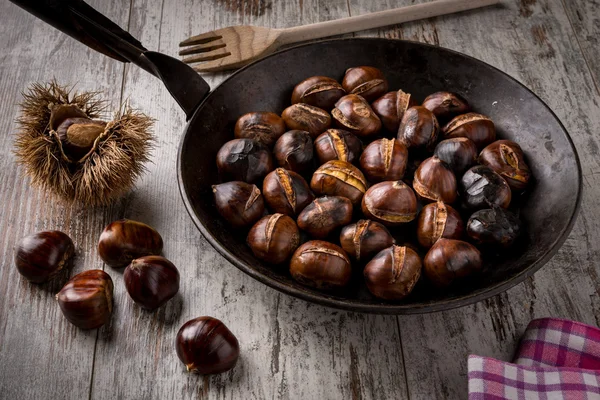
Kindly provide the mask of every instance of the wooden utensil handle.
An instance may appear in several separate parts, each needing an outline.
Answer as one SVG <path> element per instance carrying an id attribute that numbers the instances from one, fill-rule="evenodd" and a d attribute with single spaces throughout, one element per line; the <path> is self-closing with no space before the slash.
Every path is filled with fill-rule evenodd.
<path id="1" fill-rule="evenodd" d="M 287 44 L 337 35 L 370 29 L 443 15 L 498 4 L 502 0 L 438 0 L 431 2 L 362 15 L 306 25 L 281 30 L 280 40 L 281 44 Z"/>

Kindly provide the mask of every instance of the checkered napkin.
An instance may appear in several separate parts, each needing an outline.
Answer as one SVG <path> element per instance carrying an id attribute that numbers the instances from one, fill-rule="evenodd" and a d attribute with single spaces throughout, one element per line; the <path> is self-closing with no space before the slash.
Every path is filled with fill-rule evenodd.
<path id="1" fill-rule="evenodd" d="M 533 399 L 548 400 L 600 400 L 600 329 L 577 322 L 551 318 L 545 318 L 532 321 L 527 328 L 515 357 L 514 363 L 503 362 L 495 359 L 471 355 L 468 362 L 469 400 L 499 400 L 504 399 L 527 400 Z"/>

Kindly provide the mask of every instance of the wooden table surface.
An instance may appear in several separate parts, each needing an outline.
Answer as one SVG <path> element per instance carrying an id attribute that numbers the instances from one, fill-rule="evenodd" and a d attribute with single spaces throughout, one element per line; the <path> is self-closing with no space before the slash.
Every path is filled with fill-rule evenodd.
<path id="1" fill-rule="evenodd" d="M 460 51 L 492 64 L 524 83 L 552 107 L 572 136 L 583 164 L 584 190 L 581 212 L 569 238 L 555 257 L 532 278 L 505 293 L 469 307 L 434 314 L 396 317 L 365 315 L 324 308 L 282 294 L 246 276 L 221 257 L 198 232 L 184 209 L 176 183 L 176 152 L 186 118 L 158 80 L 138 68 L 118 63 L 89 49 L 5 1 L 0 3 L 0 332 L 0 399 L 155 399 L 186 398 L 233 399 L 457 399 L 466 397 L 466 357 L 472 353 L 509 360 L 526 325 L 532 318 L 548 316 L 569 318 L 600 325 L 600 156 L 600 0 L 506 0 L 496 7 L 356 34 L 422 41 Z M 158 141 L 149 170 L 132 193 L 110 207 L 89 210 L 60 204 L 29 186 L 11 151 L 21 91 L 33 82 L 48 81 L 54 77 L 61 83 L 76 83 L 79 89 L 102 89 L 114 108 L 126 100 L 157 119 L 156 134 Z M 148 48 L 176 56 L 179 41 L 190 35 L 235 24 L 250 24 L 285 27 L 339 18 L 422 2 L 417 0 L 94 0 L 89 3 L 137 37 Z M 36 287 L 23 280 L 13 265 L 13 245 L 25 234 L 47 229 L 62 229 L 74 239 L 78 253 L 72 274 L 93 268 L 104 268 L 115 281 L 115 313 L 109 325 L 94 331 L 80 331 L 64 319 L 52 296 L 61 288 L 59 281 Z M 104 266 L 95 249 L 99 234 L 107 223 L 123 217 L 143 221 L 157 228 L 165 239 L 165 255 L 179 267 L 182 277 L 180 295 L 155 313 L 144 312 L 127 297 L 120 272 Z M 176 356 L 173 343 L 178 329 L 186 320 L 205 314 L 222 319 L 239 338 L 242 352 L 238 366 L 230 373 L 208 377 L 187 374 Z M 227 73 L 206 76 L 212 88 L 227 77 Z"/>

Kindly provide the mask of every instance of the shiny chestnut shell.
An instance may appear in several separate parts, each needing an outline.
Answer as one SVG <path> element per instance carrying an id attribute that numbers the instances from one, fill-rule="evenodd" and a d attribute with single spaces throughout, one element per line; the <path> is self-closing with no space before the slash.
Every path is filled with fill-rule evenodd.
<path id="1" fill-rule="evenodd" d="M 457 94 L 451 92 L 441 91 L 429 95 L 423 102 L 422 106 L 430 110 L 439 120 L 448 120 L 458 115 L 464 114 L 470 112 L 470 107 L 468 103 L 464 98 Z"/>
<path id="2" fill-rule="evenodd" d="M 394 139 L 391 140 L 383 138 L 374 141 L 365 148 L 360 158 L 360 168 L 370 182 L 392 181 L 402 179 L 405 172 L 408 160 L 408 150 L 405 145 Z"/>
<path id="3" fill-rule="evenodd" d="M 464 224 L 460 215 L 454 208 L 440 201 L 428 204 L 421 209 L 417 224 L 417 238 L 420 245 L 426 248 L 430 248 L 439 238 L 460 239 L 464 230 Z"/>
<path id="4" fill-rule="evenodd" d="M 467 114 L 459 115 L 450 121 L 443 129 L 444 138 L 466 137 L 472 140 L 480 150 L 496 140 L 496 132 L 494 123 L 491 119 L 483 115 L 475 113 L 469 113 Z"/>
<path id="5" fill-rule="evenodd" d="M 350 280 L 351 276 L 351 263 L 348 257 L 343 250 L 338 246 L 328 242 L 317 240 L 312 240 L 301 245 L 295 252 L 292 257 L 290 264 L 290 272 L 293 278 L 301 284 L 321 289 L 332 289 L 346 286 Z"/>
<path id="6" fill-rule="evenodd" d="M 318 107 L 325 110 L 329 110 L 333 108 L 338 99 L 345 95 L 346 92 L 341 85 L 334 79 L 323 76 L 314 76 L 306 79 L 296 85 L 292 93 L 291 102 L 292 104 L 303 103 Z"/>
<path id="7" fill-rule="evenodd" d="M 442 201 L 448 204 L 453 204 L 457 197 L 457 182 L 454 174 L 445 163 L 435 156 L 427 159 L 420 164 L 415 173 L 413 180 L 413 188 L 420 198 L 426 202 L 437 201 Z"/>
<path id="8" fill-rule="evenodd" d="M 376 115 L 379 117 L 385 129 L 395 135 L 397 134 L 400 122 L 406 111 L 409 108 L 417 105 L 417 103 L 411 95 L 401 90 L 398 91 L 388 92 L 373 102 L 371 106 Z"/>
<path id="9" fill-rule="evenodd" d="M 313 237 L 319 239 L 327 238 L 334 230 L 351 222 L 353 209 L 351 201 L 345 197 L 335 196 L 325 196 L 313 200 L 300 214 L 297 219 L 298 227 Z"/>
<path id="10" fill-rule="evenodd" d="M 415 106 L 406 110 L 401 120 L 397 135 L 397 139 L 409 148 L 422 149 L 429 151 L 433 150 L 438 138 L 439 132 L 439 125 L 437 120 L 433 113 L 424 107 L 420 106 Z"/>
<path id="11" fill-rule="evenodd" d="M 283 134 L 277 141 L 273 149 L 273 154 L 279 167 L 299 173 L 309 170 L 312 166 L 314 153 L 313 148 L 313 142 L 309 132 L 298 130 L 292 130 Z"/>
<path id="12" fill-rule="evenodd" d="M 471 241 L 479 245 L 495 245 L 503 247 L 511 247 L 521 233 L 522 227 L 521 222 L 517 216 L 511 212 L 502 208 L 495 207 L 491 209 L 480 210 L 471 215 L 467 223 L 467 233 Z"/>
<path id="13" fill-rule="evenodd" d="M 68 263 L 74 253 L 74 245 L 70 237 L 66 234 L 60 231 L 44 231 L 29 235 L 21 239 L 15 250 L 15 264 L 19 273 L 29 281 L 35 283 L 41 283 L 48 280 L 64 268 Z"/>
<path id="14" fill-rule="evenodd" d="M 487 166 L 478 165 L 468 170 L 463 176 L 461 180 L 462 203 L 464 208 L 471 211 L 498 206 L 504 208 L 508 208 L 510 204 L 512 196 L 511 190 L 507 183 L 502 177 Z"/>
<path id="15" fill-rule="evenodd" d="M 212 186 L 215 203 L 218 212 L 228 223 L 235 227 L 246 227 L 252 225 L 262 217 L 265 209 L 263 196 L 256 185 L 238 181 L 234 181 Z"/>
<path id="16" fill-rule="evenodd" d="M 330 114 L 326 111 L 320 108 L 308 104 L 298 103 L 284 109 L 282 117 L 289 130 L 301 130 L 309 132 L 312 138 L 316 138 L 320 134 L 330 128 L 332 122 Z"/>
<path id="17" fill-rule="evenodd" d="M 277 168 L 266 176 L 263 183 L 263 195 L 270 209 L 277 213 L 280 213 L 291 216 L 296 216 L 315 198 L 307 183 L 302 176 L 292 171 L 289 171 L 282 168 Z"/>
<path id="18" fill-rule="evenodd" d="M 107 265 L 116 268 L 127 266 L 133 259 L 148 255 L 159 255 L 163 247 L 163 240 L 159 233 L 151 227 L 143 223 L 136 221 L 123 219 L 113 222 L 106 227 L 100 236 L 98 247 L 98 254 Z"/>
<path id="19" fill-rule="evenodd" d="M 177 294 L 179 289 L 180 277 L 179 271 L 172 262 L 161 256 L 146 256 L 134 260 L 126 267 L 123 276 L 126 289 L 130 297 L 138 304 L 144 308 L 150 310 L 154 310 L 161 306 Z"/>
<path id="20" fill-rule="evenodd" d="M 251 112 L 243 115 L 237 120 L 234 129 L 234 136 L 238 139 L 244 138 L 253 139 L 268 147 L 272 147 L 280 136 L 285 132 L 286 128 L 284 121 L 280 116 L 272 112 Z"/>
<path id="21" fill-rule="evenodd" d="M 416 252 L 409 247 L 393 245 L 381 251 L 366 265 L 363 273 L 366 285 L 370 292 L 376 297 L 387 300 L 401 300 L 410 294 L 420 277 L 422 268 L 422 263 L 420 258 Z"/>
<path id="22" fill-rule="evenodd" d="M 455 174 L 462 175 L 465 171 L 476 163 L 478 154 L 477 147 L 474 142 L 467 138 L 463 137 L 456 137 L 458 138 L 447 139 L 438 143 L 433 154 L 444 162 Z"/>
<path id="23" fill-rule="evenodd" d="M 482 269 L 482 261 L 480 252 L 476 247 L 469 243 L 459 240 L 447 239 L 441 238 L 431 248 L 426 255 L 423 262 L 425 274 L 430 282 L 439 288 L 450 286 L 455 280 L 466 277 Z"/>
<path id="24" fill-rule="evenodd" d="M 340 129 L 329 129 L 317 137 L 314 143 L 316 153 L 320 163 L 320 165 L 332 160 L 339 160 L 354 163 L 358 161 L 362 151 L 362 144 L 359 138 L 347 131 Z"/>
<path id="25" fill-rule="evenodd" d="M 373 185 L 365 194 L 362 200 L 362 209 L 363 213 L 366 217 L 382 223 L 387 226 L 397 226 L 411 221 L 416 217 L 417 211 L 417 199 L 412 189 L 402 181 L 387 181 Z"/>
<path id="26" fill-rule="evenodd" d="M 349 68 L 346 72 L 342 82 L 342 86 L 348 94 L 353 94 L 360 95 L 370 102 L 378 98 L 388 91 L 388 83 L 382 71 L 374 67 L 366 66 L 361 66 L 359 67 Z"/>
<path id="27" fill-rule="evenodd" d="M 358 261 L 364 260 L 368 260 L 380 251 L 394 244 L 395 240 L 385 226 L 378 222 L 366 219 L 361 219 L 355 223 L 345 226 L 340 233 L 340 243 L 345 252 Z"/>
<path id="28" fill-rule="evenodd" d="M 318 195 L 325 195 L 342 196 L 350 199 L 353 205 L 358 205 L 367 189 L 367 182 L 361 171 L 350 163 L 339 160 L 331 160 L 319 167 L 315 172 L 311 180 L 311 189 Z"/>
<path id="29" fill-rule="evenodd" d="M 361 96 L 354 94 L 349 94 L 339 99 L 334 108 L 331 112 L 334 120 L 337 127 L 348 131 L 362 138 L 368 138 L 377 135 L 381 129 L 381 122 L 379 118 L 374 112 L 367 101 Z"/>
<path id="30" fill-rule="evenodd" d="M 480 164 L 488 166 L 497 173 L 502 176 L 513 190 L 521 191 L 527 187 L 531 174 L 530 170 L 524 159 L 524 154 L 519 144 L 509 140 L 499 140 L 491 144 L 484 148 L 479 156 L 478 160 Z"/>
<path id="31" fill-rule="evenodd" d="M 252 139 L 234 139 L 224 144 L 218 151 L 216 160 L 220 178 L 223 181 L 243 181 L 249 183 L 254 183 L 258 182 L 268 173 L 274 169 L 274 164 L 271 153 L 267 147 Z"/>
<path id="32" fill-rule="evenodd" d="M 274 264 L 278 264 L 287 260 L 298 247 L 300 240 L 300 236 L 298 228 L 295 221 L 288 216 L 278 213 L 263 217 L 252 227 L 247 236 L 247 243 L 256 257 L 264 261 Z"/>

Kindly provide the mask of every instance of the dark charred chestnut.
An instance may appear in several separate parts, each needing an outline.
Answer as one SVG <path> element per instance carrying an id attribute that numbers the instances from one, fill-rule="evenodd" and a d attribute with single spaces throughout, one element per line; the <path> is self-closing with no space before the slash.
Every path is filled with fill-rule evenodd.
<path id="1" fill-rule="evenodd" d="M 480 164 L 485 165 L 489 167 L 504 178 L 511 188 L 518 191 L 525 189 L 529 181 L 531 175 L 530 170 L 524 159 L 523 152 L 519 144 L 509 140 L 499 140 L 487 146 L 481 153 L 478 160 Z"/>
<path id="2" fill-rule="evenodd" d="M 247 237 L 247 243 L 256 257 L 264 261 L 274 264 L 278 264 L 287 260 L 297 248 L 299 244 L 300 236 L 298 228 L 295 221 L 288 216 L 281 214 L 273 214 L 264 217 L 257 222 L 250 230 Z"/>
<path id="3" fill-rule="evenodd" d="M 374 67 L 366 66 L 359 66 L 361 67 L 349 68 L 346 72 L 342 82 L 342 86 L 347 93 L 352 94 L 360 95 L 370 102 L 378 98 L 388 91 L 388 83 L 382 71 Z"/>
<path id="4" fill-rule="evenodd" d="M 421 260 L 417 253 L 409 247 L 393 245 L 381 251 L 365 266 L 364 273 L 365 281 L 368 289 L 376 297 L 387 300 L 401 300 L 410 294 L 419 278 L 421 274 L 422 266 Z"/>
<path id="5" fill-rule="evenodd" d="M 360 161 L 361 170 L 370 182 L 392 181 L 402 179 L 405 171 L 408 160 L 408 150 L 405 145 L 394 139 L 389 140 L 384 138 L 374 141 L 366 147 L 361 156 Z"/>
<path id="6" fill-rule="evenodd" d="M 263 185 L 263 195 L 269 207 L 276 212 L 291 216 L 296 216 L 315 198 L 304 178 L 295 172 L 286 170 L 282 168 L 278 168 L 266 176 Z"/>
<path id="7" fill-rule="evenodd" d="M 384 95 L 373 102 L 371 106 L 376 115 L 379 117 L 386 130 L 396 135 L 402 118 L 408 108 L 418 105 L 417 103 L 410 94 L 406 93 L 401 90 L 392 92 L 389 92 Z"/>
<path id="8" fill-rule="evenodd" d="M 331 160 L 319 167 L 315 172 L 311 180 L 311 189 L 318 195 L 324 195 L 341 196 L 350 199 L 353 205 L 359 204 L 367 188 L 367 182 L 361 171 L 350 163 L 339 160 Z"/>
<path id="9" fill-rule="evenodd" d="M 179 358 L 185 365 L 188 372 L 198 373 L 203 375 L 223 373 L 231 369 L 236 365 L 239 355 L 239 342 L 232 332 L 219 320 L 207 316 L 196 318 L 185 323 L 180 329 L 177 335 L 175 345 L 177 354 Z"/>
<path id="10" fill-rule="evenodd" d="M 329 129 L 320 135 L 315 141 L 315 149 L 321 165 L 331 160 L 339 160 L 354 163 L 358 161 L 362 150 L 362 144 L 359 138 L 350 132 L 339 129 Z"/>
<path id="11" fill-rule="evenodd" d="M 234 181 L 212 186 L 216 207 L 220 215 L 230 224 L 235 227 L 244 227 L 252 225 L 262 217 L 264 212 L 264 201 L 260 191 L 256 185 L 238 181 Z"/>
<path id="12" fill-rule="evenodd" d="M 433 113 L 424 107 L 420 106 L 417 106 L 408 108 L 402 117 L 398 131 L 397 139 L 409 148 L 422 149 L 429 151 L 433 150 L 438 138 L 439 130 L 439 125 L 437 120 Z"/>
<path id="13" fill-rule="evenodd" d="M 502 177 L 487 166 L 478 165 L 468 170 L 463 176 L 461 180 L 462 201 L 464 206 L 467 210 L 474 211 L 486 208 L 493 208 L 495 205 L 506 209 L 510 205 L 512 194 L 510 188 L 507 183 Z"/>
<path id="14" fill-rule="evenodd" d="M 451 205 L 456 200 L 457 194 L 457 182 L 454 174 L 447 165 L 438 158 L 434 156 L 424 161 L 419 166 L 414 176 L 413 183 L 413 188 L 418 195 L 426 202 L 437 201 L 442 201 Z"/>
<path id="15" fill-rule="evenodd" d="M 430 95 L 425 99 L 422 105 L 433 113 L 439 120 L 448 120 L 458 115 L 464 114 L 470 112 L 470 107 L 466 100 L 457 94 L 449 92 L 441 91 L 442 92 L 437 92 Z"/>
<path id="16" fill-rule="evenodd" d="M 447 139 L 439 142 L 433 154 L 449 166 L 455 174 L 462 175 L 465 171 L 476 163 L 477 159 L 477 147 L 474 142 L 467 138 L 463 137 L 456 137 L 458 138 Z"/>
<path id="17" fill-rule="evenodd" d="M 309 132 L 311 138 L 315 138 L 320 134 L 330 128 L 332 120 L 330 114 L 326 111 L 317 107 L 302 103 L 297 103 L 285 109 L 282 114 L 282 117 L 289 130 L 301 130 Z"/>
<path id="18" fill-rule="evenodd" d="M 504 247 L 510 247 L 515 241 L 521 233 L 521 223 L 518 217 L 511 212 L 502 208 L 495 207 L 492 209 L 486 209 L 475 212 L 469 219 L 467 223 L 467 234 L 472 241 L 479 245 L 496 245 Z"/>
<path id="19" fill-rule="evenodd" d="M 431 248 L 424 258 L 424 272 L 428 279 L 436 286 L 441 288 L 449 286 L 456 280 L 466 277 L 482 269 L 482 261 L 480 252 L 476 247 L 464 241 L 441 238 Z"/>
<path id="20" fill-rule="evenodd" d="M 108 225 L 101 234 L 98 245 L 98 252 L 103 261 L 108 265 L 115 268 L 124 267 L 128 265 L 133 259 L 148 255 L 159 255 L 163 247 L 163 240 L 159 233 L 151 227 L 143 223 L 131 220 L 123 219 L 114 222 Z"/>
<path id="21" fill-rule="evenodd" d="M 313 142 L 309 132 L 297 130 L 293 130 L 285 133 L 278 139 L 274 147 L 273 152 L 279 166 L 280 167 L 299 173 L 303 172 L 311 168 L 313 159 Z"/>
<path id="22" fill-rule="evenodd" d="M 240 139 L 244 138 L 253 139 L 268 147 L 272 147 L 279 137 L 285 132 L 286 128 L 285 124 L 281 117 L 274 113 L 270 112 L 251 112 L 241 116 L 237 121 L 234 128 L 234 132 L 235 138 Z"/>
<path id="23" fill-rule="evenodd" d="M 368 102 L 361 96 L 354 94 L 349 94 L 339 99 L 334 108 L 331 112 L 336 125 L 340 128 L 348 131 L 360 137 L 367 138 L 376 135 L 381 129 L 381 121 L 371 108 Z"/>
<path id="24" fill-rule="evenodd" d="M 457 239 L 461 238 L 464 228 L 464 224 L 459 213 L 450 206 L 440 201 L 428 204 L 422 208 L 418 219 L 417 228 L 417 237 L 420 244 L 426 248 L 430 248 L 439 238 Z"/>
<path id="25" fill-rule="evenodd" d="M 270 152 L 267 147 L 252 139 L 234 139 L 224 144 L 217 153 L 217 167 L 222 181 L 243 181 L 249 183 L 255 183 L 261 180 L 267 174 L 274 169 L 274 163 Z"/>
<path id="26" fill-rule="evenodd" d="M 363 219 L 355 223 L 347 226 L 342 229 L 340 236 L 340 242 L 343 249 L 352 257 L 359 261 L 364 260 L 368 260 L 380 251 L 394 244 L 395 242 L 393 237 L 384 225 L 379 222 Z"/>
<path id="27" fill-rule="evenodd" d="M 347 285 L 351 277 L 351 264 L 349 259 L 343 250 L 338 246 L 328 242 L 318 240 L 314 240 L 305 243 L 298 248 L 293 255 L 290 264 L 290 272 L 293 278 L 301 284 L 321 289 L 332 289 L 342 287 Z"/>
<path id="28" fill-rule="evenodd" d="M 340 84 L 334 79 L 323 76 L 314 76 L 308 78 L 296 85 L 293 91 L 291 99 L 291 104 L 304 103 L 326 110 L 331 110 L 334 106 L 338 99 L 347 94 Z"/>
<path id="29" fill-rule="evenodd" d="M 495 126 L 492 120 L 483 115 L 475 113 L 469 113 L 467 114 L 459 115 L 450 121 L 443 129 L 444 138 L 466 137 L 472 140 L 480 150 L 496 140 L 496 133 Z"/>
<path id="30" fill-rule="evenodd" d="M 414 193 L 412 189 L 402 181 L 387 181 L 373 185 L 365 194 L 362 200 L 362 209 L 363 213 L 366 217 L 377 221 L 387 226 L 397 226 L 412 221 L 416 217 L 417 211 L 417 201 Z"/>
<path id="31" fill-rule="evenodd" d="M 21 239 L 15 250 L 15 262 L 18 272 L 29 281 L 35 283 L 41 283 L 47 281 L 65 267 L 74 253 L 74 245 L 70 237 L 65 233 L 58 231 L 45 231 L 32 234 Z"/>
<path id="32" fill-rule="evenodd" d="M 325 196 L 316 199 L 312 202 L 302 211 L 298 217 L 298 227 L 315 238 L 320 239 L 326 238 L 330 234 L 337 228 L 350 223 L 352 216 L 353 209 L 352 204 L 348 198 L 337 196 Z"/>
<path id="33" fill-rule="evenodd" d="M 88 270 L 76 275 L 68 281 L 56 296 L 58 302 L 62 312 L 69 322 L 82 329 L 95 329 L 107 323 L 110 319 L 113 307 L 113 284 L 112 280 L 108 274 L 101 270 Z"/>
<path id="34" fill-rule="evenodd" d="M 132 299 L 138 304 L 144 308 L 150 310 L 154 310 L 161 306 L 177 294 L 179 288 L 180 276 L 178 270 L 175 265 L 165 258 L 160 256 L 146 256 L 133 260 L 125 270 L 123 276 L 126 289 Z"/>

